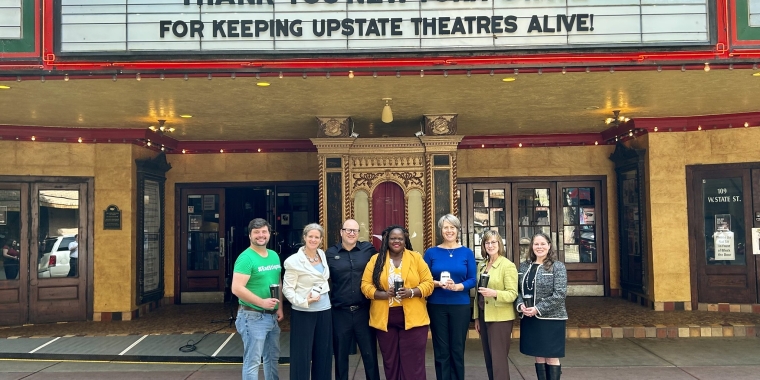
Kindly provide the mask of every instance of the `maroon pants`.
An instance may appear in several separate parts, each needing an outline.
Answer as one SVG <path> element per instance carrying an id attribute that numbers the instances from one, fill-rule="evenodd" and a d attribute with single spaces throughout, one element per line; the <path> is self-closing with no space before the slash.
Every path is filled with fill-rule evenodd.
<path id="1" fill-rule="evenodd" d="M 425 355 L 428 333 L 428 326 L 418 326 L 405 331 L 405 323 L 403 307 L 391 307 L 389 313 L 387 332 L 377 330 L 377 338 L 380 350 L 382 354 L 386 380 L 426 380 L 425 361 Z"/>

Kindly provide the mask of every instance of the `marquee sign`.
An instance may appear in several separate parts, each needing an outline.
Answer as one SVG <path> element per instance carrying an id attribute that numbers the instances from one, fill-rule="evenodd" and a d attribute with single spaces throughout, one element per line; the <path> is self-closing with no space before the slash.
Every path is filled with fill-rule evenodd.
<path id="1" fill-rule="evenodd" d="M 187 53 L 210 52 L 224 54 L 245 52 L 276 53 L 375 52 L 441 50 L 500 50 L 547 47 L 572 48 L 595 46 L 621 46 L 706 44 L 710 42 L 710 29 L 708 0 L 106 0 L 59 0 L 57 12 L 60 18 L 59 49 L 61 53 L 138 53 L 142 52 Z"/>

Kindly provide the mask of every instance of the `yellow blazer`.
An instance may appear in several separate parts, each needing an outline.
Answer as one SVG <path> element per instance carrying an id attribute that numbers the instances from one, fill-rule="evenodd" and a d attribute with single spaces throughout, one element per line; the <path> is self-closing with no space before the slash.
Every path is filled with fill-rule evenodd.
<path id="1" fill-rule="evenodd" d="M 403 253 L 401 269 L 405 288 L 418 288 L 421 293 L 421 297 L 407 298 L 401 299 L 405 317 L 405 329 L 428 325 L 430 322 L 426 307 L 426 298 L 432 294 L 434 287 L 432 275 L 421 254 L 414 251 L 407 250 Z M 383 331 L 387 331 L 389 308 L 388 300 L 374 300 L 374 294 L 377 289 L 372 282 L 372 273 L 379 254 L 374 254 L 368 263 L 363 274 L 361 288 L 363 294 L 371 300 L 370 311 L 370 326 Z M 388 278 L 390 259 L 386 257 L 386 262 L 380 277 L 381 291 L 388 291 Z"/>
<path id="2" fill-rule="evenodd" d="M 499 322 L 513 320 L 516 318 L 516 312 L 514 304 L 518 294 L 518 273 L 515 264 L 503 256 L 499 256 L 493 264 L 489 274 L 489 278 L 488 288 L 493 289 L 497 291 L 497 297 L 485 297 L 484 313 L 485 315 L 485 322 Z M 478 282 L 487 264 L 487 260 L 483 260 L 478 266 Z M 478 319 L 479 310 L 476 297 L 474 303 L 474 307 L 473 318 Z"/>

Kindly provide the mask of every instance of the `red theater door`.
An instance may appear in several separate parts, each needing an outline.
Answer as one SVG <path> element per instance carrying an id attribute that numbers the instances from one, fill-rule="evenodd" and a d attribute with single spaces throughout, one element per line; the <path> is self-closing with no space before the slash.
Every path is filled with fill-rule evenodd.
<path id="1" fill-rule="evenodd" d="M 403 191 L 400 186 L 392 182 L 383 182 L 377 186 L 372 195 L 372 232 L 373 236 L 372 241 L 376 248 L 380 249 L 382 238 L 382 233 L 385 228 L 391 225 L 400 225 L 405 226 L 405 200 Z"/>

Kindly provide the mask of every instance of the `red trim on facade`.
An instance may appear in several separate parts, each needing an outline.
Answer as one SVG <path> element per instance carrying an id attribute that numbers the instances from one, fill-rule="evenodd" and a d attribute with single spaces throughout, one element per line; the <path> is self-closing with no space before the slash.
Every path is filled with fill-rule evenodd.
<path id="1" fill-rule="evenodd" d="M 179 141 L 175 149 L 172 153 L 182 153 L 183 148 L 188 153 L 247 153 L 288 152 L 316 152 L 317 150 L 313 143 L 309 140 L 252 140 L 250 141 Z"/>
<path id="2" fill-rule="evenodd" d="M 457 147 L 460 149 L 506 148 L 519 148 L 538 147 L 575 146 L 603 144 L 602 133 L 582 133 L 580 134 L 556 134 L 534 135 L 513 135 L 471 136 L 465 136 Z"/>

